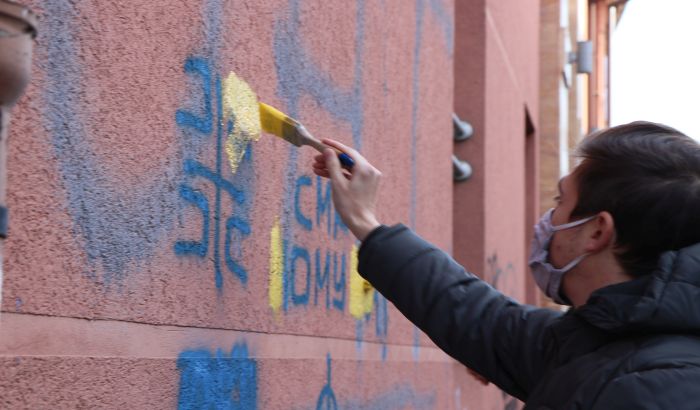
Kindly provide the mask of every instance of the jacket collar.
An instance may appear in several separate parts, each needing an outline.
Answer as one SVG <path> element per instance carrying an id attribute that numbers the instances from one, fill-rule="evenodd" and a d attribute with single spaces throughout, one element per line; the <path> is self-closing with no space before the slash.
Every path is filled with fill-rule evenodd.
<path id="1" fill-rule="evenodd" d="M 591 325 L 605 331 L 618 334 L 635 333 L 687 333 L 700 334 L 700 243 L 675 251 L 667 251 L 660 256 L 658 267 L 651 273 L 630 281 L 605 287 L 593 292 L 586 304 L 573 311 L 575 315 Z"/>

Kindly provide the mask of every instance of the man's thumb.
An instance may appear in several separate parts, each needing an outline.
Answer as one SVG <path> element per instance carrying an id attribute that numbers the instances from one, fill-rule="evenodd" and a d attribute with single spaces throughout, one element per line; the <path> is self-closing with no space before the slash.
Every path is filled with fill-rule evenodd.
<path id="1" fill-rule="evenodd" d="M 341 166 L 338 158 L 336 152 L 332 149 L 328 148 L 323 151 L 324 158 L 326 163 L 326 167 L 330 175 L 332 180 L 337 181 L 342 181 L 344 177 L 341 170 Z"/>

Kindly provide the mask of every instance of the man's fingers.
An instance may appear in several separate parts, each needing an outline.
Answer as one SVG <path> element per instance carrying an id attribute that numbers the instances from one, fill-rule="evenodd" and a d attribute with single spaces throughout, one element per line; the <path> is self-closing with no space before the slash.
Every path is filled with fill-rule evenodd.
<path id="1" fill-rule="evenodd" d="M 324 144 L 330 146 L 339 150 L 345 153 L 351 157 L 356 163 L 360 162 L 368 165 L 368 162 L 359 152 L 354 149 L 339 142 L 328 138 L 325 138 L 321 140 Z"/>
<path id="2" fill-rule="evenodd" d="M 326 167 L 330 177 L 334 183 L 341 184 L 345 183 L 346 179 L 343 174 L 341 166 L 337 156 L 336 152 L 329 148 L 324 150 L 323 154 L 325 157 L 326 163 Z"/>
<path id="3" fill-rule="evenodd" d="M 321 177 L 328 178 L 330 178 L 330 175 L 326 169 L 320 169 L 314 168 L 313 171 L 315 174 Z"/>

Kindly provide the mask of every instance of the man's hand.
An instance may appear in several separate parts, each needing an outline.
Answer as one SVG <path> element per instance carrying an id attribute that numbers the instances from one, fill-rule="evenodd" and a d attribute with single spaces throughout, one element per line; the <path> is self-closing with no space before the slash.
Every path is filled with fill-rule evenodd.
<path id="1" fill-rule="evenodd" d="M 361 241 L 373 230 L 381 224 L 376 220 L 375 212 L 376 202 L 381 172 L 374 167 L 361 155 L 355 150 L 331 139 L 323 139 L 322 142 L 345 153 L 351 157 L 355 163 L 351 171 L 342 168 L 335 151 L 327 148 L 322 155 L 316 155 L 313 170 L 316 175 L 331 179 L 332 196 L 335 207 L 343 221 L 357 238 Z"/>

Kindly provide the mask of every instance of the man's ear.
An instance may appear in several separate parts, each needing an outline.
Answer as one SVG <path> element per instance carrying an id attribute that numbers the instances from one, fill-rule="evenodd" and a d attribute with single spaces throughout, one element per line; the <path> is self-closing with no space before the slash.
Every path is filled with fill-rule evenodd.
<path id="1" fill-rule="evenodd" d="M 614 220 L 611 214 L 606 211 L 602 211 L 594 219 L 588 222 L 585 231 L 585 251 L 589 253 L 596 253 L 610 246 L 614 246 L 615 236 L 615 229 Z"/>

